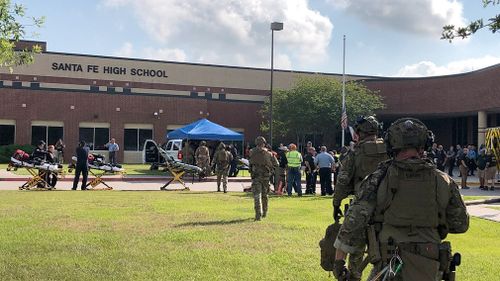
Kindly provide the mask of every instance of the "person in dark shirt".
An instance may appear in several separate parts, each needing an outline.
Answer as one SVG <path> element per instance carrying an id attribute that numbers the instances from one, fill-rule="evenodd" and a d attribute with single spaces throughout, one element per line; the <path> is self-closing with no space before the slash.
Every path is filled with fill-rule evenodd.
<path id="1" fill-rule="evenodd" d="M 282 145 L 281 143 L 278 149 L 276 157 L 278 161 L 279 165 L 275 168 L 274 187 L 276 194 L 281 195 L 282 195 L 283 188 L 286 184 L 286 175 L 285 173 L 288 162 L 286 156 L 286 152 L 288 151 L 287 147 Z"/>
<path id="2" fill-rule="evenodd" d="M 232 144 L 230 145 L 229 146 L 229 150 L 233 158 L 230 165 L 229 177 L 236 177 L 239 171 L 237 166 L 238 162 L 238 153 L 237 149 L 236 144 Z"/>
<path id="3" fill-rule="evenodd" d="M 439 170 L 444 171 L 445 167 L 446 159 L 446 153 L 442 145 L 438 145 L 438 147 L 435 153 L 436 153 L 435 158 L 436 156 L 436 165 Z"/>
<path id="4" fill-rule="evenodd" d="M 461 188 L 464 189 L 470 189 L 467 185 L 467 180 L 469 168 L 468 165 L 469 160 L 467 156 L 468 152 L 468 148 L 463 147 L 463 152 L 462 154 L 458 156 L 457 160 L 461 176 Z"/>
<path id="5" fill-rule="evenodd" d="M 79 183 L 80 174 L 82 174 L 82 183 L 81 188 L 82 190 L 86 190 L 86 185 L 88 174 L 88 159 L 89 149 L 86 145 L 84 141 L 80 141 L 76 150 L 77 161 L 75 170 L 75 174 L 72 191 L 77 189 L 78 181 Z"/>
<path id="6" fill-rule="evenodd" d="M 316 167 L 314 161 L 315 160 L 314 155 L 316 151 L 315 151 L 314 147 L 310 146 L 308 149 L 306 156 L 304 158 L 304 162 L 306 167 L 305 171 L 306 175 L 306 189 L 305 194 L 315 194 L 316 184 L 317 178 Z"/>
<path id="7" fill-rule="evenodd" d="M 37 145 L 37 146 L 33 152 L 31 157 L 32 157 L 33 160 L 41 161 L 45 161 L 46 160 L 47 152 L 45 148 L 46 143 L 42 140 L 40 140 Z"/>
<path id="8" fill-rule="evenodd" d="M 47 157 L 47 153 L 45 145 L 46 145 L 45 141 L 41 140 L 38 143 L 31 156 L 32 161 L 35 165 L 39 165 L 43 162 L 45 162 Z M 37 185 L 38 188 L 45 188 L 46 186 L 47 175 L 48 173 L 42 170 L 38 170 L 38 176 L 44 179 L 46 181 L 44 182 L 39 182 Z"/>

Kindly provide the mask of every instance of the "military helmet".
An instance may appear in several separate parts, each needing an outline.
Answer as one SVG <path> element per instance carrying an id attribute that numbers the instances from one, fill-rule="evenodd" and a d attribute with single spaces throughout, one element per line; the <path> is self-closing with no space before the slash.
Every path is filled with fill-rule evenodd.
<path id="1" fill-rule="evenodd" d="M 385 135 L 385 142 L 387 149 L 388 153 L 392 153 L 394 150 L 398 150 L 408 148 L 422 148 L 426 149 L 428 147 L 432 144 L 434 140 L 434 136 L 432 132 L 426 126 L 426 125 L 419 120 L 414 118 L 401 118 L 392 123 L 388 129 Z"/>
<path id="2" fill-rule="evenodd" d="M 226 146 L 225 145 L 223 142 L 221 142 L 218 147 L 218 149 L 225 149 Z"/>
<path id="3" fill-rule="evenodd" d="M 262 136 L 258 136 L 255 140 L 255 145 L 259 146 L 265 144 L 266 144 L 266 139 Z"/>
<path id="4" fill-rule="evenodd" d="M 356 133 L 360 133 L 361 132 L 367 134 L 377 134 L 379 127 L 379 123 L 375 117 L 373 116 L 364 117 L 366 116 L 361 116 L 356 120 L 355 129 Z"/>
<path id="5" fill-rule="evenodd" d="M 201 141 L 200 144 L 200 146 L 206 146 L 206 141 Z"/>

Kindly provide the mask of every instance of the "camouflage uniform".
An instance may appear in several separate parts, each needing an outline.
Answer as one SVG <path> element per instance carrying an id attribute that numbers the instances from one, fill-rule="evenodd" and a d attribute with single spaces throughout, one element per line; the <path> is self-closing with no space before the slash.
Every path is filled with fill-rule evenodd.
<path id="1" fill-rule="evenodd" d="M 388 157 L 386 151 L 383 139 L 377 139 L 376 136 L 378 128 L 378 121 L 373 117 L 368 117 L 357 121 L 356 130 L 358 134 L 367 134 L 366 138 L 357 143 L 353 150 L 348 152 L 342 163 L 342 167 L 338 176 L 333 199 L 334 210 L 336 208 L 340 209 L 341 201 L 351 195 L 358 194 L 360 184 L 365 177 L 373 172 L 381 161 L 385 161 Z M 361 280 L 363 269 L 361 265 L 364 256 L 364 252 L 349 255 L 349 270 L 351 274 L 351 280 Z M 335 210 L 334 217 L 335 219 Z"/>
<path id="2" fill-rule="evenodd" d="M 210 154 L 209 150 L 206 146 L 206 142 L 202 141 L 199 146 L 196 150 L 195 154 L 196 164 L 199 167 L 203 170 L 205 176 L 209 176 L 210 174 Z"/>
<path id="3" fill-rule="evenodd" d="M 257 137 L 256 142 L 257 147 L 253 148 L 250 152 L 249 162 L 250 164 L 249 170 L 252 178 L 252 190 L 254 198 L 255 220 L 259 220 L 263 217 L 266 217 L 268 209 L 268 194 L 270 186 L 270 177 L 278 163 L 275 157 L 266 149 L 259 144 L 265 143 L 265 139 L 262 137 Z"/>
<path id="4" fill-rule="evenodd" d="M 231 162 L 233 159 L 231 152 L 226 151 L 224 143 L 220 143 L 217 151 L 216 152 L 212 161 L 212 166 L 216 166 L 217 184 L 217 191 L 220 191 L 221 179 L 222 177 L 223 190 L 225 194 L 227 191 L 227 178 Z"/>
<path id="5" fill-rule="evenodd" d="M 448 175 L 436 169 L 433 164 L 424 159 L 416 158 L 408 158 L 401 160 L 389 160 L 381 163 L 378 168 L 361 183 L 358 193 L 345 218 L 334 245 L 338 249 L 347 253 L 359 253 L 364 251 L 368 239 L 371 262 L 375 264 L 373 274 L 382 270 L 395 253 L 399 253 L 404 265 L 401 272 L 393 280 L 441 280 L 436 278 L 443 273 L 437 269 L 441 266 L 446 267 L 438 262 L 442 241 L 448 233 L 462 233 L 468 230 L 469 224 L 469 216 L 456 184 Z M 418 136 L 409 135 L 413 138 L 403 138 L 404 141 L 413 142 Z M 367 230 L 374 229 L 375 235 L 367 235 Z M 410 119 L 413 123 L 419 122 L 427 130 L 424 124 L 415 119 Z M 402 119 L 401 123 L 408 119 Z"/>

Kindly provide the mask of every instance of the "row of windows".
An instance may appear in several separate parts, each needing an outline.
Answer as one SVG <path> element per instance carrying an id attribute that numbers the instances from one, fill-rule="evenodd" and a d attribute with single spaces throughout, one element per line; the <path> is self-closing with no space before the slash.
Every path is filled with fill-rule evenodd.
<path id="1" fill-rule="evenodd" d="M 199 97 L 208 99 L 212 99 L 212 93 L 208 92 L 205 92 L 204 95 L 200 96 L 198 92 L 196 92 L 192 91 L 191 93 L 190 91 L 190 97 Z M 15 88 L 22 88 L 23 86 L 21 81 L 15 81 L 13 82 L 12 83 L 12 87 Z M 30 84 L 30 88 L 33 89 L 39 89 L 40 87 L 40 83 L 38 82 L 31 82 Z M 90 86 L 90 91 L 93 92 L 100 92 L 100 90 L 99 86 Z M 107 93 L 113 93 L 117 92 L 115 87 L 110 87 L 108 86 L 106 90 Z M 224 93 L 219 93 L 218 98 L 220 100 L 226 100 L 226 94 Z M 127 94 L 131 94 L 132 91 L 131 88 L 123 88 L 123 93 Z M 0 87 L 4 86 L 3 85 L 3 81 L 0 81 Z"/>
<path id="2" fill-rule="evenodd" d="M 110 141 L 110 135 L 109 128 L 99 128 L 79 127 L 79 140 L 84 140 L 89 146 L 90 150 L 106 150 L 105 145 Z M 128 151 L 141 151 L 146 139 L 152 139 L 153 135 L 153 129 L 128 129 L 124 129 L 123 150 Z M 31 131 L 31 144 L 36 145 L 41 140 L 45 141 L 48 144 L 55 144 L 59 139 L 63 139 L 64 128 L 60 126 L 32 126 Z M 0 125 L 0 145 L 7 145 L 14 144 L 15 140 L 15 125 Z"/>
<path id="3" fill-rule="evenodd" d="M 194 91 L 190 92 L 190 97 L 199 98 L 213 99 L 213 94 L 209 92 L 205 92 L 204 95 L 205 96 L 200 96 L 198 92 L 192 92 Z M 226 94 L 224 93 L 220 93 L 218 94 L 219 100 L 226 100 Z"/>

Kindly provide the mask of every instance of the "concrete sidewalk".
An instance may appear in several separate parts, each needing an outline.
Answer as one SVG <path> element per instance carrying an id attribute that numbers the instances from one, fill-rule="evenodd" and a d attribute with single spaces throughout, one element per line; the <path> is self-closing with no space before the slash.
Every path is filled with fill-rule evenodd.
<path id="1" fill-rule="evenodd" d="M 477 205 L 467 206 L 467 209 L 470 215 L 484 219 L 493 221 L 498 222 L 500 222 L 500 203 L 495 203 L 497 204 L 483 204 Z"/>

